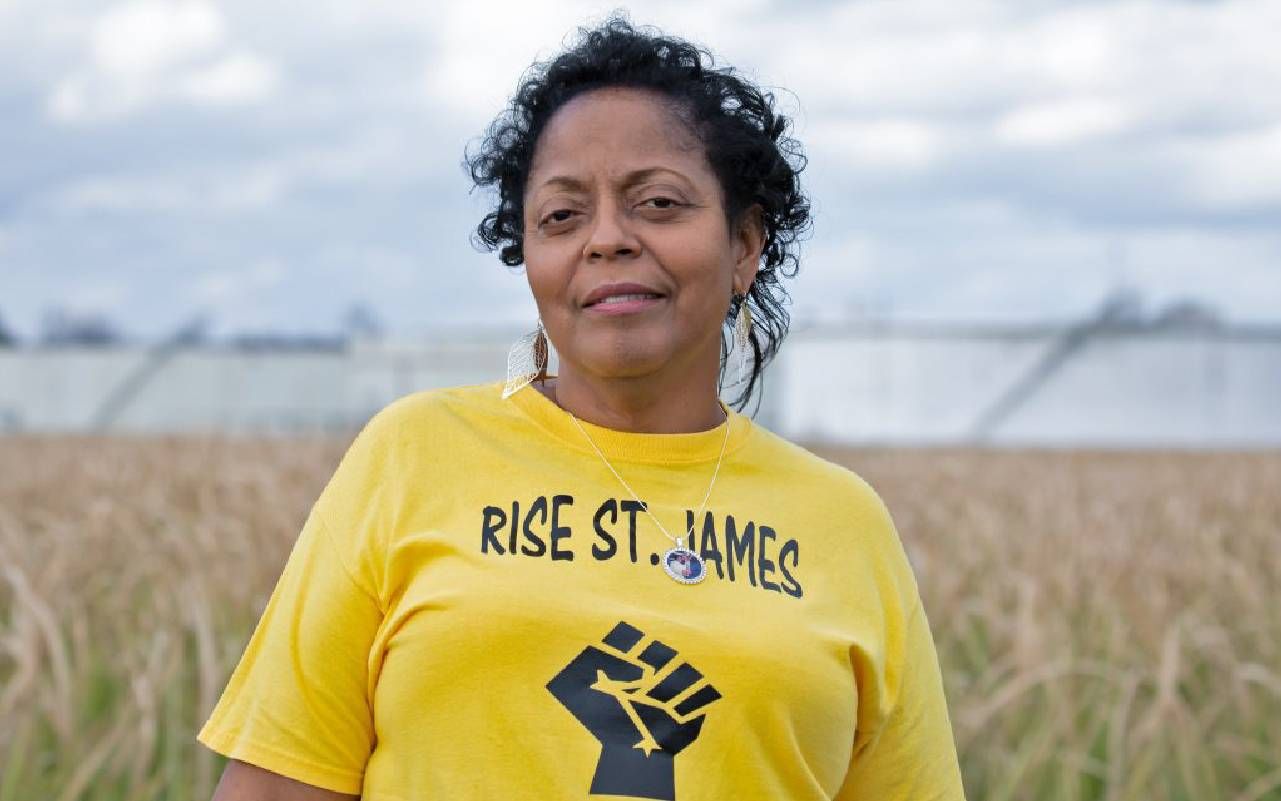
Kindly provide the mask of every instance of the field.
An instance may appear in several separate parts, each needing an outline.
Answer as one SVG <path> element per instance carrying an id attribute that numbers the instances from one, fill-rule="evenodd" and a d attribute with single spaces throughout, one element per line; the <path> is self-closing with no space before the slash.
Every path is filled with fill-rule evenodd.
<path id="1" fill-rule="evenodd" d="M 831 450 L 813 448 L 868 478 L 888 503 L 918 575 L 940 656 L 968 796 L 971 801 L 1258 801 L 1281 798 L 1281 453 L 1123 453 L 948 450 Z M 241 651 L 306 513 L 347 444 L 336 440 L 121 439 L 0 437 L 0 801 L 180 801 L 208 799 L 222 763 L 193 739 Z"/>

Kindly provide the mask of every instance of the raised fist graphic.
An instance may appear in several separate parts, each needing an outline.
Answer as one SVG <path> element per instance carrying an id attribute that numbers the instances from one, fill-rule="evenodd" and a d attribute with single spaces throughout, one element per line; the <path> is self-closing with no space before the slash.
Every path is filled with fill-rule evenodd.
<path id="1" fill-rule="evenodd" d="M 704 677 L 685 661 L 669 671 L 663 669 L 676 658 L 676 650 L 654 639 L 641 647 L 646 635 L 625 622 L 620 622 L 603 639 L 601 645 L 589 645 L 547 684 L 548 690 L 601 742 L 602 750 L 590 789 L 590 794 L 606 794 L 675 801 L 673 758 L 698 737 L 705 719 L 704 708 L 722 696 L 708 682 L 694 690 Z"/>

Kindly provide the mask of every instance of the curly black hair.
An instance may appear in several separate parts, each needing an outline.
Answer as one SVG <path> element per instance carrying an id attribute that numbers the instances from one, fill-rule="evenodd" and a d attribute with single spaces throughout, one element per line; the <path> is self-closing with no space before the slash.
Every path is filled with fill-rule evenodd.
<path id="1" fill-rule="evenodd" d="M 776 111 L 774 95 L 738 75 L 732 67 L 717 67 L 709 50 L 646 26 L 637 29 L 618 11 L 595 28 L 579 28 L 577 42 L 550 60 L 533 64 L 523 77 L 508 107 L 490 124 L 476 153 L 469 148 L 463 163 L 477 187 L 497 187 L 497 203 L 476 228 L 477 247 L 498 252 L 504 265 L 523 264 L 523 196 L 539 136 L 557 110 L 579 94 L 604 87 L 632 87 L 653 90 L 665 97 L 699 140 L 721 186 L 727 220 L 732 229 L 741 223 L 744 212 L 756 203 L 762 210 L 764 245 L 756 278 L 746 294 L 733 297 L 724 325 L 730 326 L 743 303 L 752 317 L 752 372 L 733 405 L 741 411 L 763 377 L 764 366 L 774 358 L 788 329 L 789 316 L 783 304 L 789 298 L 779 276 L 794 277 L 799 267 L 799 241 L 812 225 L 808 198 L 802 193 L 799 177 L 807 162 L 798 141 L 788 135 L 790 120 Z M 721 382 L 729 352 L 722 336 Z"/>

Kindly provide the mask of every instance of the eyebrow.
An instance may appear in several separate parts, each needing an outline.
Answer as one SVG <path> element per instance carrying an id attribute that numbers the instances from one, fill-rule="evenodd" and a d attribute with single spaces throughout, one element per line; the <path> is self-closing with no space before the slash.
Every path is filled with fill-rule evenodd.
<path id="1" fill-rule="evenodd" d="M 659 173 L 665 173 L 676 177 L 685 183 L 689 183 L 688 179 L 680 173 L 669 168 L 656 166 L 635 170 L 625 175 L 621 183 L 624 188 L 629 188 L 652 178 Z M 572 191 L 584 191 L 588 185 L 583 181 L 570 175 L 557 175 L 549 178 L 540 184 L 537 188 L 539 190 L 551 187 L 557 187 Z"/>

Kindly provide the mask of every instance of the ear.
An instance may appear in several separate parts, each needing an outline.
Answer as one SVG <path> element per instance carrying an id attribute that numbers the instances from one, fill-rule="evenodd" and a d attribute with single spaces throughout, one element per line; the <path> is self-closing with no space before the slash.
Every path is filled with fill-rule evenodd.
<path id="1" fill-rule="evenodd" d="M 740 292 L 745 294 L 754 282 L 760 263 L 765 237 L 762 206 L 753 203 L 741 216 L 734 232 L 735 255 L 734 276 L 734 284 Z"/>

